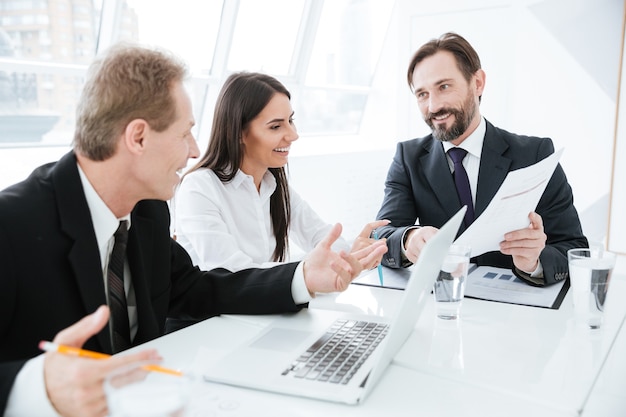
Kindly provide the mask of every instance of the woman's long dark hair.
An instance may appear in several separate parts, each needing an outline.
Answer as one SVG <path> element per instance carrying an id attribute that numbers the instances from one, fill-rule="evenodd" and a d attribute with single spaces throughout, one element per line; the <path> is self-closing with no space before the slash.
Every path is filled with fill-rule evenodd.
<path id="1" fill-rule="evenodd" d="M 276 93 L 284 94 L 290 99 L 290 93 L 278 80 L 268 75 L 251 72 L 238 72 L 229 76 L 222 88 L 218 97 L 214 113 L 213 122 L 208 148 L 198 163 L 188 171 L 189 173 L 201 167 L 212 169 L 223 183 L 231 181 L 240 168 L 243 161 L 244 151 L 241 138 L 249 124 L 265 107 Z M 277 185 L 276 189 L 270 198 L 270 212 L 276 245 L 272 258 L 273 261 L 284 261 L 288 253 L 288 234 L 290 219 L 290 201 L 287 177 L 284 166 L 280 168 L 268 168 L 276 180 Z"/>

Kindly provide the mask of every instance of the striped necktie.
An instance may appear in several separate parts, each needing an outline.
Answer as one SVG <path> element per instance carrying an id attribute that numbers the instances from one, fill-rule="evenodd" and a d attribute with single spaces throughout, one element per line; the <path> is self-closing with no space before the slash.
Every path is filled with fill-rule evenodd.
<path id="1" fill-rule="evenodd" d="M 130 337 L 130 330 L 125 290 L 124 289 L 124 265 L 126 254 L 126 247 L 128 235 L 128 221 L 123 220 L 114 234 L 114 245 L 110 256 L 107 275 L 108 301 L 111 315 L 110 319 L 113 352 L 116 353 L 129 348 L 131 346 Z"/>

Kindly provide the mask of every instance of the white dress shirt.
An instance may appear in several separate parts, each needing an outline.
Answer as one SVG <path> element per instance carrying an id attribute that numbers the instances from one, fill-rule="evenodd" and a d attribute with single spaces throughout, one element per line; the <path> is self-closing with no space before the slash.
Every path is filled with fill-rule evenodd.
<path id="1" fill-rule="evenodd" d="M 276 180 L 268 170 L 263 178 L 258 192 L 251 176 L 239 170 L 231 182 L 223 183 L 211 169 L 201 168 L 185 176 L 171 204 L 175 235 L 177 240 L 187 251 L 196 265 L 205 270 L 221 267 L 234 271 L 252 267 L 269 267 L 275 265 L 271 260 L 276 244 L 270 214 L 270 197 L 276 188 Z M 289 187 L 291 211 L 289 238 L 291 256 L 286 260 L 291 261 L 298 260 L 293 245 L 297 245 L 300 251 L 308 252 L 327 235 L 332 226 L 324 222 L 300 196 Z M 348 243 L 340 237 L 333 246 L 334 250 L 350 250 Z"/>
<path id="2" fill-rule="evenodd" d="M 467 154 L 463 160 L 462 163 L 467 173 L 470 184 L 472 199 L 475 207 L 476 199 L 477 185 L 483 144 L 486 131 L 486 121 L 482 117 L 479 126 L 463 141 L 459 147 L 466 150 Z M 454 171 L 454 164 L 447 151 L 455 146 L 450 142 L 443 142 L 443 148 L 447 158 L 451 173 Z"/>

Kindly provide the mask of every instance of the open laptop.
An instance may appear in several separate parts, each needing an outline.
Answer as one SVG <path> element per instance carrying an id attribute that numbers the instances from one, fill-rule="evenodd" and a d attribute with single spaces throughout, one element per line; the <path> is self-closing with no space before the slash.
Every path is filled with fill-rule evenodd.
<path id="1" fill-rule="evenodd" d="M 388 365 L 410 335 L 431 291 L 449 247 L 453 241 L 464 215 L 465 206 L 451 218 L 425 245 L 413 270 L 396 314 L 392 319 L 371 315 L 316 309 L 306 309 L 296 314 L 279 316 L 250 340 L 230 352 L 205 371 L 204 378 L 208 381 L 261 390 L 343 403 L 354 404 L 361 402 L 373 388 L 384 372 Z M 353 339 L 347 342 L 336 342 L 336 332 Z M 337 359 L 345 359 L 342 365 L 335 365 Z M 368 347 L 361 346 L 370 343 Z"/>

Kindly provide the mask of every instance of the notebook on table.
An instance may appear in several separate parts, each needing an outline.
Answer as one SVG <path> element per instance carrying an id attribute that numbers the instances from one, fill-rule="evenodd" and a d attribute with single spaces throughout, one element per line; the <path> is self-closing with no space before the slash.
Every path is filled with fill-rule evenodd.
<path id="1" fill-rule="evenodd" d="M 412 272 L 396 314 L 393 318 L 324 310 L 304 310 L 294 315 L 279 316 L 250 340 L 231 351 L 204 372 L 204 380 L 272 392 L 351 404 L 356 404 L 362 401 L 374 387 L 395 355 L 411 333 L 428 298 L 447 252 L 457 233 L 465 212 L 463 207 L 426 243 Z"/>

